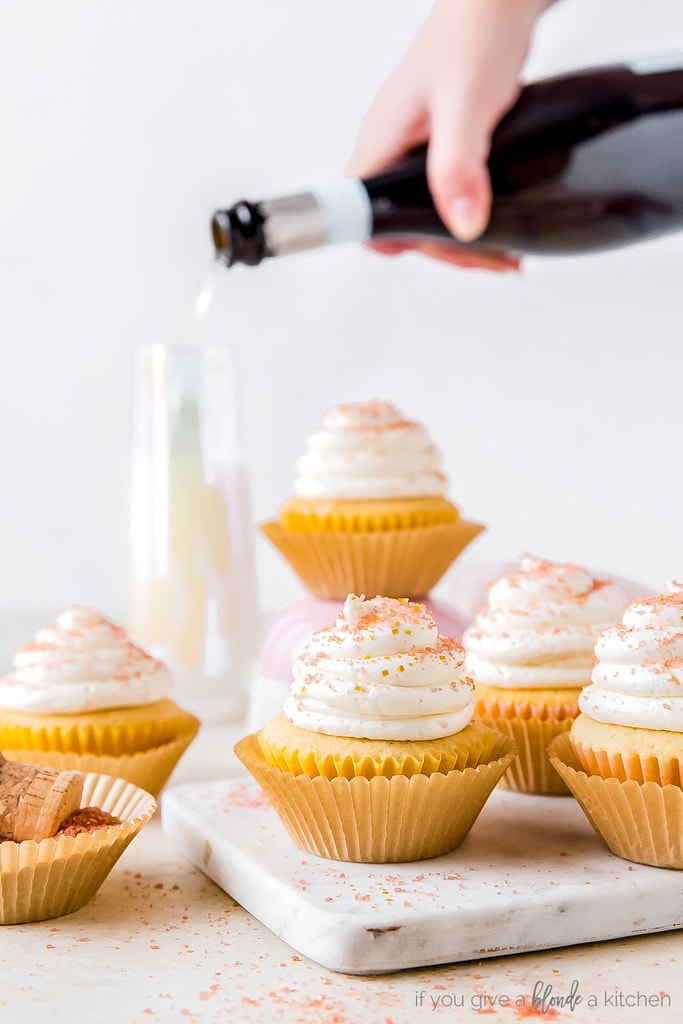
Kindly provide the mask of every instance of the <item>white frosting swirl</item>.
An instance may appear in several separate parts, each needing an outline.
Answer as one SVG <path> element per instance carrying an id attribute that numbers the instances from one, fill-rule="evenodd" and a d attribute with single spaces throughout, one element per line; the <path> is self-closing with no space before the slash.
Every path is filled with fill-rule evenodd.
<path id="1" fill-rule="evenodd" d="M 349 594 L 335 626 L 315 633 L 303 655 L 294 663 L 294 680 L 283 710 L 295 725 L 326 734 L 357 738 L 393 740 L 427 740 L 450 735 L 464 729 L 473 718 L 474 704 L 471 681 L 463 675 L 464 650 L 457 640 L 439 636 L 436 623 L 424 606 L 407 600 L 379 597 L 369 600 Z"/>
<path id="2" fill-rule="evenodd" d="M 400 497 L 445 496 L 448 481 L 441 470 L 442 459 L 422 424 L 407 420 L 390 402 L 375 400 L 370 402 L 340 405 L 332 409 L 323 417 L 322 428 L 310 435 L 307 452 L 297 462 L 298 476 L 295 485 L 295 493 L 302 497 L 338 500 L 358 500 Z"/>
<path id="3" fill-rule="evenodd" d="M 603 723 L 683 733 L 683 584 L 675 581 L 669 585 L 669 592 L 652 597 L 642 598 L 628 605 L 624 611 L 621 625 L 614 625 L 604 630 L 595 641 L 595 654 L 597 661 L 593 669 L 591 685 L 585 688 L 579 699 L 580 710 L 591 718 Z"/>
<path id="4" fill-rule="evenodd" d="M 68 714 L 150 704 L 166 697 L 173 686 L 171 676 L 166 666 L 128 641 L 125 631 L 93 609 L 74 606 L 63 611 L 53 624 L 40 629 L 32 642 L 16 651 L 13 660 L 14 671 L 0 680 L 0 707 L 20 712 Z"/>
<path id="5" fill-rule="evenodd" d="M 488 605 L 479 610 L 472 624 L 462 636 L 466 652 L 466 669 L 477 682 L 498 687 L 543 689 L 584 686 L 590 679 L 594 636 L 605 626 L 617 620 L 625 599 L 612 580 L 596 580 L 588 570 L 574 565 L 549 562 L 524 556 L 517 571 L 503 577 L 488 588 Z"/>

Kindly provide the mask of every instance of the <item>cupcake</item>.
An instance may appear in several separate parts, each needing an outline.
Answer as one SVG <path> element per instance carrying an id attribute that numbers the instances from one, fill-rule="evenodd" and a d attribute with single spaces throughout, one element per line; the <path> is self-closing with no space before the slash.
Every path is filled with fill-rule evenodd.
<path id="1" fill-rule="evenodd" d="M 91 774 L 86 775 L 8 761 L 0 756 L 0 926 L 40 921 L 74 912 L 90 900 L 130 842 L 154 813 L 157 805 L 149 793 L 121 779 Z"/>
<path id="2" fill-rule="evenodd" d="M 32 642 L 15 652 L 12 672 L 0 680 L 0 751 L 13 760 L 120 776 L 156 795 L 198 730 L 199 721 L 168 698 L 173 683 L 167 667 L 128 641 L 124 630 L 90 608 L 72 607 L 61 613 L 54 624 L 40 629 Z"/>
<path id="3" fill-rule="evenodd" d="M 339 608 L 339 602 L 307 597 L 286 607 L 272 621 L 264 637 L 254 677 L 250 688 L 247 721 L 247 729 L 255 732 L 281 711 L 291 683 L 294 663 L 303 652 L 313 632 L 325 627 L 336 618 Z M 421 599 L 443 635 L 460 639 L 466 623 L 448 603 L 428 596 Z"/>
<path id="4" fill-rule="evenodd" d="M 561 745 L 556 741 L 551 748 L 552 761 L 611 850 L 620 857 L 657 866 L 683 868 L 683 584 L 674 582 L 667 593 L 639 599 L 625 607 L 621 623 L 604 629 L 595 642 L 595 661 L 591 683 L 579 696 L 580 713 Z"/>
<path id="5" fill-rule="evenodd" d="M 283 711 L 258 732 L 237 743 L 236 754 L 261 784 L 297 846 L 322 857 L 357 862 L 397 862 L 434 857 L 452 850 L 463 840 L 516 751 L 512 741 L 473 719 L 474 699 L 471 681 L 464 674 L 464 651 L 455 639 L 440 637 L 435 621 L 422 605 L 403 599 L 379 597 L 369 600 L 349 594 L 334 627 L 317 631 L 294 667 L 294 678 Z"/>
<path id="6" fill-rule="evenodd" d="M 441 469 L 441 457 L 422 424 L 406 419 L 390 402 L 376 401 L 339 405 L 324 416 L 321 428 L 310 436 L 306 453 L 300 458 L 294 496 L 280 507 L 278 519 L 262 525 L 261 530 L 290 564 L 308 591 L 319 598 L 343 600 L 350 591 L 398 597 L 405 595 L 420 596 L 427 594 L 483 526 L 462 519 L 458 510 L 446 497 L 447 481 Z"/>
<path id="7" fill-rule="evenodd" d="M 578 697 L 591 678 L 593 642 L 600 629 L 617 620 L 625 600 L 619 588 L 610 579 L 597 579 L 588 570 L 574 565 L 549 562 L 525 556 L 516 571 L 503 576 L 488 587 L 488 599 L 462 637 L 466 652 L 466 670 L 476 684 L 476 716 L 514 739 L 521 753 L 501 784 L 517 791 L 544 794 L 565 794 L 569 791 L 548 760 L 546 749 L 552 738 L 569 729 L 578 712 Z"/>

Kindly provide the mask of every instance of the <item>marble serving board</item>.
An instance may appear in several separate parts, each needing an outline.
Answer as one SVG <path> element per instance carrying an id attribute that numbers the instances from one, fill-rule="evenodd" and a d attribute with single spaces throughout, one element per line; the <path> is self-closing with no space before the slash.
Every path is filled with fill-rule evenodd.
<path id="1" fill-rule="evenodd" d="M 623 861 L 608 851 L 572 797 L 535 797 L 495 790 L 463 844 L 451 854 L 425 861 L 402 864 L 364 865 L 326 860 L 296 849 L 259 787 L 251 778 L 186 784 L 169 789 L 162 797 L 162 828 L 180 852 L 293 949 L 333 971 L 351 974 L 373 974 L 575 944 L 683 927 L 683 873 Z"/>

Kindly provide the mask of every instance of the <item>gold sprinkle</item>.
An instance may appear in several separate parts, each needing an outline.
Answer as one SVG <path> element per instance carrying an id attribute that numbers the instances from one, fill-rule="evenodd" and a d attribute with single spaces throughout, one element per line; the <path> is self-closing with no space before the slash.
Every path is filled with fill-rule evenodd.
<path id="1" fill-rule="evenodd" d="M 383 671 L 382 669 L 382 676 L 387 676 L 389 675 L 389 671 L 388 669 L 384 669 Z"/>
<path id="2" fill-rule="evenodd" d="M 402 672 L 406 670 L 405 669 L 404 665 L 400 664 L 397 668 L 398 672 Z"/>

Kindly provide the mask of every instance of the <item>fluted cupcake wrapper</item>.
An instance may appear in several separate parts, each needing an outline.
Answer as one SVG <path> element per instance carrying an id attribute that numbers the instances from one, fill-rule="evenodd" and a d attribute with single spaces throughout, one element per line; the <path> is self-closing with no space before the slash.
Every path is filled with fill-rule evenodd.
<path id="1" fill-rule="evenodd" d="M 501 780 L 501 788 L 517 792 L 541 795 L 568 795 L 568 788 L 551 763 L 547 754 L 547 747 L 554 738 L 569 730 L 573 719 L 547 719 L 478 715 L 477 719 L 513 740 L 520 753 Z"/>
<path id="2" fill-rule="evenodd" d="M 674 785 L 660 785 L 653 781 L 641 783 L 633 779 L 625 780 L 585 774 L 573 749 L 569 734 L 556 737 L 549 749 L 550 760 L 567 785 L 595 829 L 613 853 L 624 859 L 657 867 L 683 869 L 683 789 Z"/>
<path id="3" fill-rule="evenodd" d="M 84 780 L 82 806 L 96 806 L 120 819 L 122 824 L 75 836 L 0 843 L 0 925 L 10 925 L 39 921 L 72 913 L 86 904 L 94 895 L 128 845 L 156 810 L 156 803 L 150 793 L 124 780 L 88 772 Z"/>
<path id="4" fill-rule="evenodd" d="M 270 766 L 264 758 L 257 737 L 255 733 L 238 742 L 235 753 L 261 785 L 297 847 L 311 853 L 333 860 L 369 863 L 406 862 L 436 857 L 456 848 L 465 838 L 493 789 L 517 753 L 512 741 L 502 736 L 497 738 L 488 763 L 445 774 L 382 777 L 328 778 L 297 775 Z"/>
<path id="5" fill-rule="evenodd" d="M 485 528 L 481 525 L 460 519 L 454 523 L 440 524 L 412 529 L 360 533 L 328 532 L 299 533 L 287 531 L 281 522 L 274 520 L 261 525 L 262 532 L 281 553 L 309 592 L 322 599 L 344 600 L 348 593 L 392 597 L 420 596 L 429 593 L 464 548 Z"/>
<path id="6" fill-rule="evenodd" d="M 38 764 L 63 770 L 76 770 L 114 776 L 141 787 L 154 796 L 158 795 L 181 757 L 196 735 L 199 727 L 199 723 L 196 718 L 191 728 L 189 722 L 185 732 L 174 741 L 133 754 L 109 755 L 37 750 L 2 750 L 3 755 L 9 760 L 30 764 Z"/>

